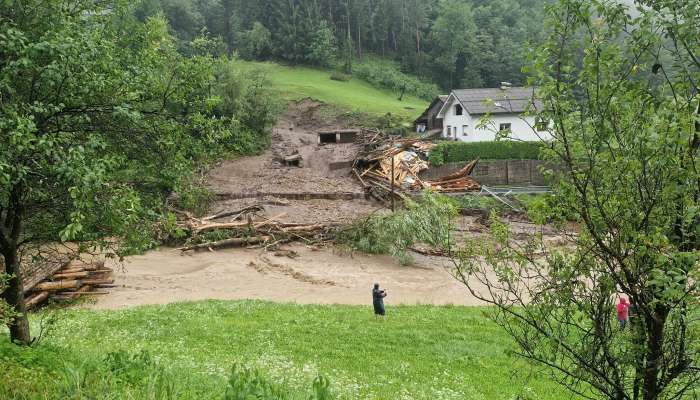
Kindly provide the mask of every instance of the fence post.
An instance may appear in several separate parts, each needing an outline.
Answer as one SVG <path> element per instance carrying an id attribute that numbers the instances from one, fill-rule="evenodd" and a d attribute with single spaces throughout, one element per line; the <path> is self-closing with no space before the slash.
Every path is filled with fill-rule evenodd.
<path id="1" fill-rule="evenodd" d="M 505 160 L 505 184 L 508 185 L 510 184 L 509 170 L 509 166 L 510 160 Z"/>

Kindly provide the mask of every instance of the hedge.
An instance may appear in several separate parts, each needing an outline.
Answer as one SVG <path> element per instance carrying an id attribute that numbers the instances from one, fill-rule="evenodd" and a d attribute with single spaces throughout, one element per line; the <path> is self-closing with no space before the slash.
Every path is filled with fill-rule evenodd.
<path id="1" fill-rule="evenodd" d="M 353 67 L 353 75 L 368 82 L 375 87 L 385 88 L 393 91 L 397 93 L 402 93 L 415 96 L 430 102 L 441 93 L 438 86 L 432 83 L 422 81 L 420 78 L 402 72 L 396 64 L 386 61 L 367 61 Z"/>
<path id="2" fill-rule="evenodd" d="M 429 159 L 432 164 L 438 166 L 450 162 L 462 162 L 474 160 L 475 158 L 496 160 L 507 159 L 540 159 L 540 150 L 543 145 L 541 142 L 525 142 L 503 141 L 479 142 L 469 142 L 441 141 L 430 152 Z"/>

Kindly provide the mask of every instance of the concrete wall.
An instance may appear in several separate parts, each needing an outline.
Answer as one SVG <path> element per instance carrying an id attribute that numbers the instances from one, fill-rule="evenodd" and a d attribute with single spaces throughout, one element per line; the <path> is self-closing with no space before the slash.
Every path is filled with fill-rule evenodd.
<path id="1" fill-rule="evenodd" d="M 479 182 L 485 185 L 490 186 L 506 185 L 513 186 L 546 186 L 543 174 L 540 171 L 540 167 L 543 166 L 543 161 L 535 160 L 483 160 L 478 163 L 471 176 Z M 424 171 L 420 174 L 421 179 L 430 180 L 438 178 L 458 171 L 466 165 L 466 161 L 457 163 L 448 163 L 438 167 L 432 167 L 428 170 Z"/>

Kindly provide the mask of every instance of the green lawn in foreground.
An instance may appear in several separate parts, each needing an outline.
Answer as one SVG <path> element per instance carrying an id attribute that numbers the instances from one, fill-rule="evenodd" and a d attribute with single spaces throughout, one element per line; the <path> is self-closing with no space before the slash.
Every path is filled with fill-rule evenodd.
<path id="1" fill-rule="evenodd" d="M 275 88 L 279 90 L 286 100 L 297 100 L 302 98 L 309 97 L 349 110 L 377 114 L 384 114 L 388 113 L 405 115 L 412 118 L 418 117 L 428 105 L 427 101 L 411 96 L 404 96 L 403 101 L 398 101 L 398 96 L 390 91 L 377 89 L 365 81 L 355 78 L 345 82 L 330 80 L 332 71 L 299 66 L 291 67 L 268 62 L 253 62 L 239 61 L 244 68 L 264 70 Z"/>
<path id="2" fill-rule="evenodd" d="M 506 352 L 512 344 L 501 330 L 483 316 L 481 308 L 417 306 L 388 307 L 389 318 L 377 321 L 367 306 L 324 306 L 279 304 L 256 301 L 206 301 L 112 311 L 74 310 L 59 311 L 57 325 L 37 349 L 18 351 L 6 343 L 6 334 L 0 334 L 0 359 L 6 368 L 0 368 L 0 381 L 9 385 L 35 382 L 37 392 L 43 390 L 56 395 L 51 383 L 64 375 L 50 371 L 60 359 L 74 365 L 91 360 L 96 365 L 104 365 L 103 359 L 108 352 L 122 350 L 134 351 L 147 350 L 174 378 L 176 398 L 222 399 L 229 370 L 235 362 L 257 367 L 269 378 L 294 390 L 305 390 L 319 373 L 329 378 L 334 396 L 344 399 L 569 399 L 562 389 L 535 373 L 533 368 Z M 110 398 L 128 398 L 124 393 L 112 393 Z M 0 385 L 0 397 L 12 392 Z M 31 321 L 36 324 L 40 316 L 34 315 Z M 33 367 L 21 369 L 22 363 Z"/>

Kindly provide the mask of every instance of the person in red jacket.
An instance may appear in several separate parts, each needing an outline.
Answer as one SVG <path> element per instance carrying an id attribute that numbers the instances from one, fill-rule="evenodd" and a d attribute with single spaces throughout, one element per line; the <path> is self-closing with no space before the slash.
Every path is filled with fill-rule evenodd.
<path id="1" fill-rule="evenodd" d="M 629 317 L 629 304 L 626 298 L 620 296 L 619 302 L 617 305 L 617 317 L 620 324 L 620 329 L 624 329 L 627 324 Z"/>

